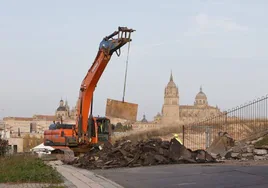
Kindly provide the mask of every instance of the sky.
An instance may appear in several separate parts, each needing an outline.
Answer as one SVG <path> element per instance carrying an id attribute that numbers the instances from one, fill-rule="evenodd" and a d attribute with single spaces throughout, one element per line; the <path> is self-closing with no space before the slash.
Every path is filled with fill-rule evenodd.
<path id="1" fill-rule="evenodd" d="M 119 26 L 125 26 L 137 30 L 132 35 L 129 58 L 127 84 L 125 101 L 138 104 L 138 120 L 144 113 L 149 121 L 161 110 L 164 96 L 164 89 L 169 80 L 170 74 L 172 69 L 174 81 L 179 86 L 180 104 L 192 106 L 201 84 L 211 106 L 217 106 L 222 110 L 226 110 L 267 94 L 268 90 L 267 64 L 268 30 L 267 13 L 268 1 L 264 0 L 253 1 L 249 0 L 174 0 L 164 1 L 158 0 L 112 1 L 104 0 L 100 1 L 86 0 L 75 1 L 67 0 L 54 0 L 38 1 L 30 0 L 18 1 L 12 0 L 6 1 L 0 0 L 0 88 L 0 117 L 9 116 L 30 117 L 35 114 L 53 115 L 59 104 L 60 99 L 67 99 L 70 106 L 74 106 L 78 98 L 80 85 L 83 79 L 95 58 L 102 38 L 116 31 Z M 121 56 L 113 55 L 97 85 L 94 95 L 94 115 L 105 115 L 106 98 L 118 100 L 122 99 L 127 49 L 125 45 L 121 50 Z"/>

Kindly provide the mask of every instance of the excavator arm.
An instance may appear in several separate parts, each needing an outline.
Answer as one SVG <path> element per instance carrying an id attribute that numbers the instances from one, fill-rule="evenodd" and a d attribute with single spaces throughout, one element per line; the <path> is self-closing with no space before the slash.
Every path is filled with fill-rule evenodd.
<path id="1" fill-rule="evenodd" d="M 77 116 L 75 128 L 75 132 L 78 134 L 79 143 L 89 142 L 91 137 L 90 132 L 91 126 L 88 120 L 89 112 L 91 116 L 89 119 L 93 119 L 92 114 L 91 107 L 93 100 L 93 93 L 97 84 L 113 53 L 116 52 L 119 57 L 120 55 L 120 48 L 126 44 L 126 43 L 131 42 L 131 33 L 135 31 L 126 27 L 119 27 L 117 31 L 106 37 L 101 41 L 97 55 L 94 61 L 82 82 L 80 89 L 78 102 L 77 107 Z"/>

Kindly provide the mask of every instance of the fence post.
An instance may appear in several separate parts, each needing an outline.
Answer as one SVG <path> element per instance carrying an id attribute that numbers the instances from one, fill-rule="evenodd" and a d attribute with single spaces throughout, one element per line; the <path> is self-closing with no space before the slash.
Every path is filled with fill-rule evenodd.
<path id="1" fill-rule="evenodd" d="M 206 126 L 206 131 L 205 129 L 206 138 L 205 136 L 206 142 L 206 149 L 210 146 L 210 142 L 211 140 L 210 135 L 211 137 L 210 132 L 210 127 L 208 126 Z"/>
<path id="2" fill-rule="evenodd" d="M 183 145 L 185 145 L 185 129 L 184 124 L 182 128 L 183 138 Z"/>

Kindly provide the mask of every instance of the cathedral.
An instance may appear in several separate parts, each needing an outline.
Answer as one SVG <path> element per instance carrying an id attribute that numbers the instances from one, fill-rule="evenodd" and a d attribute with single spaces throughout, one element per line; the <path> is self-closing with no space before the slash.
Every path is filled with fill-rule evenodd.
<path id="1" fill-rule="evenodd" d="M 56 109 L 55 116 L 58 118 L 62 118 L 64 120 L 74 120 L 76 117 L 76 109 L 75 107 L 71 109 L 70 108 L 66 99 L 65 104 L 64 103 L 64 102 L 61 98 L 59 105 L 60 106 Z"/>
<path id="2" fill-rule="evenodd" d="M 201 86 L 200 90 L 197 94 L 194 101 L 193 105 L 181 105 L 179 102 L 179 92 L 178 88 L 174 82 L 172 73 L 171 73 L 169 82 L 165 88 L 164 95 L 164 103 L 162 107 L 162 114 L 158 113 L 155 117 L 154 122 L 164 124 L 170 124 L 175 123 L 182 124 L 186 124 L 207 118 L 215 115 L 221 113 L 218 107 L 210 106 L 208 103 L 207 97 L 205 93 L 203 91 Z"/>

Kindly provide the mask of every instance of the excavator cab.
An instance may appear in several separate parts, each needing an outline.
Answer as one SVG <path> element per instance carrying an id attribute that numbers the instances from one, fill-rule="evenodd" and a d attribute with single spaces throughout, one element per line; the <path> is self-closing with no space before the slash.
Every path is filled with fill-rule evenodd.
<path id="1" fill-rule="evenodd" d="M 110 142 L 111 140 L 112 131 L 114 130 L 114 126 L 112 126 L 109 119 L 105 117 L 89 117 L 88 120 L 88 136 L 91 144 L 101 144 L 105 142 Z"/>
<path id="2" fill-rule="evenodd" d="M 96 119 L 98 134 L 98 142 L 108 142 L 110 139 L 110 133 L 109 128 L 110 124 L 110 120 L 106 118 L 98 118 Z"/>

